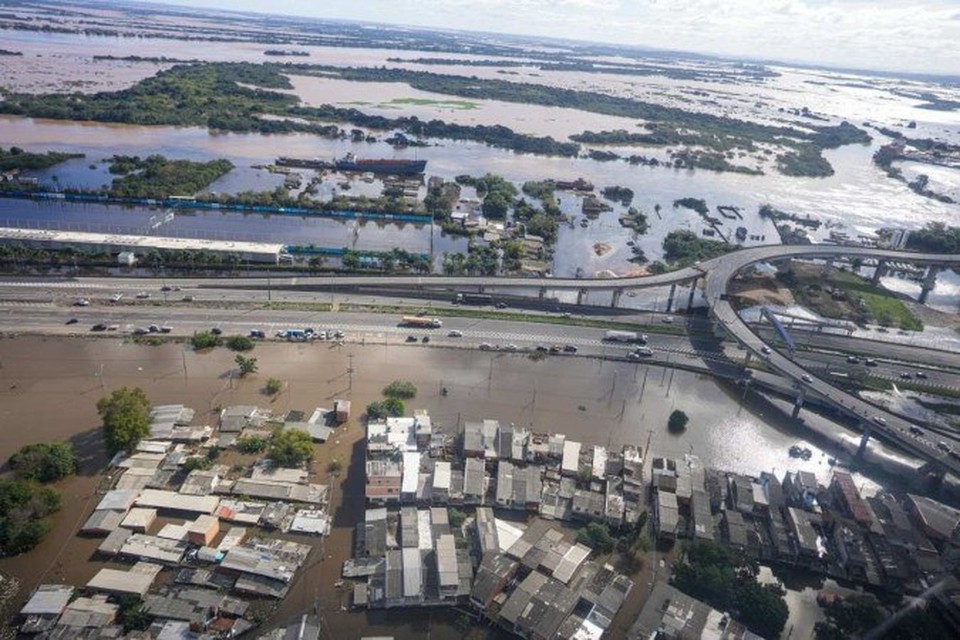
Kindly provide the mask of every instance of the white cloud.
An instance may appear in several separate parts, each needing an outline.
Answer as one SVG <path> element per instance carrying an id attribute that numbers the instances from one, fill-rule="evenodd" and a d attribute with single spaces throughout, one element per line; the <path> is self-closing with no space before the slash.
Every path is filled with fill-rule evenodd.
<path id="1" fill-rule="evenodd" d="M 960 17 L 956 0 L 667 0 L 357 0 L 353 1 L 275 0 L 269 4 L 258 0 L 167 0 L 178 4 L 386 22 L 432 27 L 560 37 L 725 55 L 887 70 L 960 74 Z"/>

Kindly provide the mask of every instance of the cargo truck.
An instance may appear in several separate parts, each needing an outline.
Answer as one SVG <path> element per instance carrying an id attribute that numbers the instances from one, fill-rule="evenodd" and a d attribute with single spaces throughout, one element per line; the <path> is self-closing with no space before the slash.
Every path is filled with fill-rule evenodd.
<path id="1" fill-rule="evenodd" d="M 439 328 L 443 326 L 441 320 L 434 318 L 419 317 L 413 316 L 403 316 L 400 322 L 400 326 L 424 328 Z"/>
<path id="2" fill-rule="evenodd" d="M 493 299 L 491 295 L 487 294 L 459 293 L 455 295 L 454 304 L 485 305 L 493 305 Z"/>

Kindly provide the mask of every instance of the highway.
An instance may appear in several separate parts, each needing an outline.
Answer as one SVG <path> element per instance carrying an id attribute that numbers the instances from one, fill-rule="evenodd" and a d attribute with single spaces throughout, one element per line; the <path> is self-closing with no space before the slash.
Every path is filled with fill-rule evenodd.
<path id="1" fill-rule="evenodd" d="M 946 266 L 960 264 L 960 255 L 923 254 L 872 248 L 829 245 L 809 245 L 789 246 L 772 245 L 742 249 L 681 270 L 655 276 L 602 279 L 420 276 L 324 276 L 268 278 L 266 297 L 273 300 L 273 295 L 298 299 L 302 296 L 316 302 L 319 294 L 329 293 L 332 302 L 336 290 L 388 289 L 406 291 L 517 291 L 525 294 L 538 289 L 538 296 L 549 290 L 610 291 L 617 293 L 632 289 L 686 284 L 703 279 L 704 297 L 710 309 L 710 317 L 731 337 L 756 356 L 764 358 L 771 369 L 793 381 L 799 394 L 815 394 L 860 422 L 868 429 L 955 474 L 960 475 L 960 450 L 952 457 L 939 450 L 930 441 L 910 435 L 911 424 L 833 386 L 830 381 L 814 375 L 816 368 L 774 350 L 770 351 L 763 339 L 738 316 L 726 295 L 730 281 L 743 269 L 757 263 L 793 258 L 862 258 L 923 265 Z M 263 298 L 264 278 L 222 278 L 175 281 L 182 290 L 162 293 L 165 299 L 217 292 L 222 301 L 251 298 L 255 290 Z M 117 279 L 109 283 L 118 291 L 147 291 L 156 296 L 157 279 Z M 82 296 L 84 290 L 102 291 L 104 283 L 67 281 L 57 285 L 42 279 L 41 287 L 59 286 L 68 295 Z M 8 282 L 10 288 L 20 287 L 25 290 L 24 306 L 44 302 L 36 298 L 37 282 Z M 536 337 L 545 341 L 569 342 L 569 330 Z M 503 335 L 504 340 L 524 340 L 530 332 Z M 249 325 L 257 316 L 249 316 L 242 319 Z"/>

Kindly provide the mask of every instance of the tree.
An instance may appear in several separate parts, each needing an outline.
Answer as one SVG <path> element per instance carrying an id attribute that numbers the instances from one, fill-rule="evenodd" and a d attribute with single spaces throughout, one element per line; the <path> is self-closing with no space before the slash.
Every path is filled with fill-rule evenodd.
<path id="1" fill-rule="evenodd" d="M 257 359 L 252 357 L 247 357 L 240 354 L 236 354 L 235 361 L 239 368 L 240 372 L 240 377 L 244 377 L 250 374 L 256 373 L 258 369 Z"/>
<path id="2" fill-rule="evenodd" d="M 236 449 L 244 454 L 256 454 L 265 451 L 269 445 L 269 440 L 255 436 L 245 436 L 238 438 L 235 442 Z"/>
<path id="3" fill-rule="evenodd" d="M 207 349 L 221 346 L 223 342 L 221 337 L 214 334 L 208 331 L 194 333 L 191 339 L 191 344 L 195 350 Z"/>
<path id="4" fill-rule="evenodd" d="M 383 395 L 389 398 L 393 398 L 410 399 L 415 397 L 417 392 L 415 385 L 408 381 L 395 380 L 385 387 L 382 391 Z"/>
<path id="5" fill-rule="evenodd" d="M 279 466 L 290 467 L 298 466 L 311 458 L 313 454 L 313 443 L 310 434 L 300 429 L 290 428 L 284 428 L 274 433 L 270 442 L 268 454 Z"/>
<path id="6" fill-rule="evenodd" d="M 461 528 L 467 517 L 466 513 L 456 508 L 452 507 L 448 509 L 448 520 L 452 529 L 456 530 Z"/>
<path id="7" fill-rule="evenodd" d="M 8 462 L 9 466 L 21 479 L 43 482 L 49 482 L 61 479 L 74 473 L 77 465 L 72 446 L 68 443 L 58 442 L 51 443 L 38 443 L 25 446 L 11 456 Z"/>
<path id="8" fill-rule="evenodd" d="M 887 617 L 876 598 L 869 594 L 855 594 L 824 606 L 826 620 L 819 622 L 815 625 L 815 636 L 817 640 L 832 640 L 852 637 L 874 628 L 878 625 Z"/>
<path id="9" fill-rule="evenodd" d="M 387 417 L 398 417 L 404 415 L 405 411 L 405 404 L 399 398 L 389 397 L 384 400 L 371 403 L 367 406 L 366 411 L 367 421 L 383 420 Z"/>
<path id="10" fill-rule="evenodd" d="M 232 336 L 226 340 L 226 346 L 233 351 L 249 351 L 254 348 L 255 344 L 249 337 L 243 336 Z"/>
<path id="11" fill-rule="evenodd" d="M 339 473 L 342 469 L 342 464 L 340 460 L 335 458 L 330 461 L 327 468 L 329 473 L 335 474 Z"/>
<path id="12" fill-rule="evenodd" d="M 270 395 L 274 395 L 280 392 L 284 383 L 279 379 L 275 377 L 270 377 L 267 381 L 265 387 L 266 393 Z"/>
<path id="13" fill-rule="evenodd" d="M 50 524 L 45 518 L 59 509 L 61 503 L 59 493 L 50 487 L 44 487 L 20 480 L 0 479 L 0 556 L 16 555 L 28 551 L 38 545 L 49 530 Z"/>
<path id="14" fill-rule="evenodd" d="M 119 603 L 119 617 L 125 632 L 138 630 L 142 631 L 148 629 L 154 618 L 146 611 L 142 600 L 139 596 L 131 595 L 125 595 L 120 598 Z"/>
<path id="15" fill-rule="evenodd" d="M 674 410 L 670 415 L 668 421 L 668 430 L 673 433 L 681 432 L 685 429 L 689 419 L 685 412 L 678 410 Z"/>
<path id="16" fill-rule="evenodd" d="M 662 260 L 656 260 L 648 265 L 648 271 L 653 275 L 657 275 L 665 273 L 667 270 L 667 266 Z"/>
<path id="17" fill-rule="evenodd" d="M 149 435 L 150 429 L 149 409 L 151 404 L 144 391 L 138 387 L 132 389 L 125 387 L 114 391 L 109 397 L 102 398 L 97 404 L 97 409 L 103 424 L 108 452 L 112 454 L 122 451 L 133 451 L 141 439 Z"/>
<path id="18" fill-rule="evenodd" d="M 611 535 L 607 525 L 599 522 L 592 522 L 578 530 L 578 541 L 590 547 L 595 551 L 602 553 L 608 553 L 614 550 L 615 539 Z"/>

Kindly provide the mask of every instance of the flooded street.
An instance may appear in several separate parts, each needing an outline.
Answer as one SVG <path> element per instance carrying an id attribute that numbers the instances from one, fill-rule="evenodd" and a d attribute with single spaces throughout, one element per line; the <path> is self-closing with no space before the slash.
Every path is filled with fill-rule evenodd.
<path id="1" fill-rule="evenodd" d="M 469 350 L 375 345 L 319 345 L 263 344 L 252 353 L 259 361 L 259 373 L 246 381 L 233 379 L 233 353 L 224 349 L 198 354 L 178 343 L 148 348 L 116 339 L 22 338 L 0 339 L 0 454 L 5 458 L 26 443 L 59 439 L 73 441 L 82 461 L 81 475 L 61 483 L 65 506 L 55 517 L 55 529 L 39 548 L 23 556 L 0 561 L 0 569 L 23 578 L 21 600 L 38 583 L 55 579 L 83 585 L 102 565 L 90 559 L 99 541 L 73 535 L 98 499 L 96 491 L 106 461 L 94 404 L 100 397 L 121 386 L 142 386 L 154 404 L 183 403 L 197 410 L 194 424 L 216 423 L 216 408 L 232 404 L 261 404 L 277 413 L 331 406 L 333 398 L 349 398 L 356 409 L 353 419 L 328 442 L 316 447 L 313 481 L 327 483 L 326 467 L 334 457 L 346 463 L 340 477 L 333 482 L 331 502 L 335 526 L 321 553 L 319 544 L 274 618 L 280 620 L 316 605 L 322 609 L 334 636 L 355 637 L 369 626 L 405 639 L 423 637 L 423 622 L 412 623 L 404 612 L 366 614 L 340 611 L 348 593 L 334 590 L 343 561 L 350 557 L 354 525 L 362 519 L 364 507 L 363 430 L 357 414 L 393 379 L 411 380 L 418 387 L 418 396 L 407 404 L 408 411 L 427 409 L 438 429 L 454 434 L 465 420 L 491 418 L 548 432 L 561 432 L 575 440 L 618 448 L 627 442 L 650 448 L 654 455 L 680 456 L 691 451 L 716 468 L 753 473 L 763 470 L 809 469 L 825 482 L 830 469 L 819 454 L 806 463 L 790 459 L 786 450 L 801 436 L 768 407 L 741 406 L 739 399 L 709 378 L 682 371 L 580 358 L 535 361 L 524 355 L 493 354 Z M 690 427 L 679 437 L 666 432 L 667 415 L 676 407 L 690 414 Z M 287 388 L 273 402 L 261 392 L 265 380 L 273 375 L 287 382 Z M 455 627 L 433 624 L 434 637 L 462 637 Z"/>

